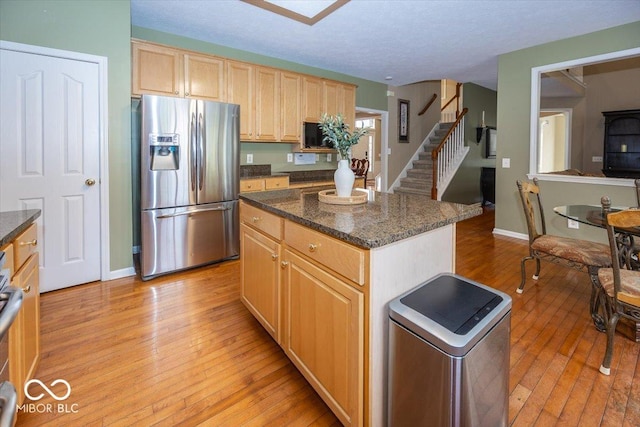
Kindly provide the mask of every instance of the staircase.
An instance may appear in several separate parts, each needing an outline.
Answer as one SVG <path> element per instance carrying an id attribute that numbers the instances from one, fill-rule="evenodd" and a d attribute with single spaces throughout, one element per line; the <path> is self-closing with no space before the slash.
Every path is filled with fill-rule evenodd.
<path id="1" fill-rule="evenodd" d="M 394 193 L 408 193 L 425 195 L 431 197 L 433 178 L 433 167 L 432 152 L 439 144 L 450 129 L 453 123 L 439 123 L 438 127 L 433 130 L 423 142 L 422 149 L 418 154 L 418 158 L 413 161 L 411 168 L 406 170 L 406 177 L 400 179 L 400 186 L 393 189 Z"/>

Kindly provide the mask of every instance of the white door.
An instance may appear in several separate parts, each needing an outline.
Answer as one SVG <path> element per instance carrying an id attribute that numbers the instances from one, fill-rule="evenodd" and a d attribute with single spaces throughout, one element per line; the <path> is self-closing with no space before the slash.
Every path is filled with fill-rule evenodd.
<path id="1" fill-rule="evenodd" d="M 94 63 L 0 49 L 0 189 L 0 211 L 31 209 L 42 209 L 42 216 L 38 219 L 39 237 L 41 291 L 45 292 L 100 279 L 100 153 L 99 74 L 98 65 Z"/>

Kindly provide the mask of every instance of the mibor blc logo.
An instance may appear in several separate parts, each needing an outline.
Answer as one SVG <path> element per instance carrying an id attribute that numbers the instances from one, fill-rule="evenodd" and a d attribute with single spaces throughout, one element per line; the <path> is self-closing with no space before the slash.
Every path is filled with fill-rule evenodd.
<path id="1" fill-rule="evenodd" d="M 69 413 L 78 413 L 78 404 L 60 403 L 55 404 L 51 403 L 35 403 L 43 398 L 47 394 L 55 400 L 59 402 L 67 400 L 71 394 L 71 385 L 65 379 L 56 379 L 48 386 L 38 379 L 33 379 L 26 382 L 24 386 L 24 395 L 34 403 L 28 403 L 18 406 L 19 411 L 31 413 L 56 413 L 60 414 Z M 57 386 L 62 383 L 64 387 Z M 34 390 L 40 392 L 34 394 Z"/>

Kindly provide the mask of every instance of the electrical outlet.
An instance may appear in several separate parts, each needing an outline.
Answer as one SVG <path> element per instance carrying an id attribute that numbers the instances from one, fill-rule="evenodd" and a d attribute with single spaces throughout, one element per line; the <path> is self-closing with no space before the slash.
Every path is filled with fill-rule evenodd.
<path id="1" fill-rule="evenodd" d="M 320 154 L 316 154 L 315 158 L 316 156 L 316 162 L 319 161 L 320 161 Z"/>
<path id="2" fill-rule="evenodd" d="M 293 162 L 293 153 L 287 153 L 287 162 Z"/>
<path id="3" fill-rule="evenodd" d="M 502 161 L 502 168 L 510 168 L 510 158 L 503 158 Z"/>
<path id="4" fill-rule="evenodd" d="M 252 164 L 253 162 L 253 154 L 247 154 L 246 161 L 247 164 Z"/>
<path id="5" fill-rule="evenodd" d="M 602 163 L 603 161 L 603 156 L 592 156 L 592 162 L 597 163 Z"/>
<path id="6" fill-rule="evenodd" d="M 579 229 L 579 222 L 575 220 L 571 219 L 567 219 L 567 227 L 571 229 Z"/>
<path id="7" fill-rule="evenodd" d="M 326 160 L 327 162 L 331 162 L 332 160 L 332 154 L 330 153 L 329 152 L 326 156 Z"/>

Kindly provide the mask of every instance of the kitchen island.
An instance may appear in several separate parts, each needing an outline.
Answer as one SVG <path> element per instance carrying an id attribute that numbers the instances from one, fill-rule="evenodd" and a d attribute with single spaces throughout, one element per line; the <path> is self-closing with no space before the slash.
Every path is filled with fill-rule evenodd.
<path id="1" fill-rule="evenodd" d="M 388 306 L 389 301 L 440 273 L 455 272 L 455 223 L 482 213 L 480 205 L 465 205 L 435 201 L 419 195 L 381 193 L 368 191 L 368 203 L 357 205 L 333 205 L 319 202 L 317 190 L 291 189 L 241 194 L 241 299 L 246 306 L 277 342 L 344 425 L 386 425 Z"/>

